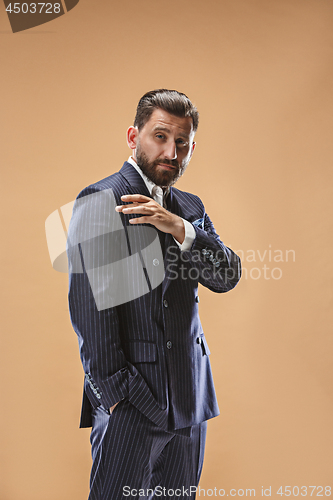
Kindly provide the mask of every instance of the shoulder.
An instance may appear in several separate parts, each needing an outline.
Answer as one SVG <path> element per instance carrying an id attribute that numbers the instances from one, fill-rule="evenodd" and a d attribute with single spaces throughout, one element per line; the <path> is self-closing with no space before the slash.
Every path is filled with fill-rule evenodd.
<path id="1" fill-rule="evenodd" d="M 71 242 L 76 241 L 86 241 L 102 234 L 106 234 L 122 227 L 121 217 L 115 210 L 116 206 L 120 204 L 121 188 L 120 184 L 122 176 L 117 172 L 97 182 L 91 184 L 83 189 L 78 195 L 74 203 L 71 220 L 68 232 Z"/>
<path id="2" fill-rule="evenodd" d="M 77 199 L 99 192 L 107 190 L 112 190 L 116 193 L 122 186 L 124 180 L 120 173 L 117 172 L 101 180 L 91 184 L 80 191 L 77 197 Z"/>

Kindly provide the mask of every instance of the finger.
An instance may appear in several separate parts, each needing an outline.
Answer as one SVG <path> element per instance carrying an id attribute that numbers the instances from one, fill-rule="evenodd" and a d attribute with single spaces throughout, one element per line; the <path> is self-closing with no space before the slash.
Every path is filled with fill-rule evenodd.
<path id="1" fill-rule="evenodd" d="M 154 225 L 153 220 L 152 222 L 151 217 L 147 216 L 149 217 L 142 216 L 144 217 L 138 217 L 130 219 L 129 218 L 129 223 L 132 224 L 141 224 L 146 223 Z"/>
<path id="2" fill-rule="evenodd" d="M 127 205 L 120 205 L 115 207 L 115 210 L 118 212 L 123 212 L 124 209 L 129 207 L 129 206 L 133 207 L 131 206 L 138 206 L 139 204 L 138 202 L 134 202 L 130 205 L 126 204 Z"/>
<path id="3" fill-rule="evenodd" d="M 154 214 L 154 212 L 153 207 L 141 206 L 139 205 L 134 207 L 132 206 L 128 207 L 128 206 L 121 211 L 125 214 L 142 214 Z"/>
<path id="4" fill-rule="evenodd" d="M 153 199 L 144 195 L 138 194 L 134 194 L 132 195 L 125 195 L 121 196 L 121 198 L 123 201 L 130 202 L 145 202 L 150 201 Z"/>

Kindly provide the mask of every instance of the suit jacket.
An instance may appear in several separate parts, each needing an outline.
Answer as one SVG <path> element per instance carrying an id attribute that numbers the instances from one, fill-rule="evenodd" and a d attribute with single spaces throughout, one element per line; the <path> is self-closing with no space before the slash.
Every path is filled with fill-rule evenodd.
<path id="1" fill-rule="evenodd" d="M 77 273 L 70 261 L 69 284 L 69 305 L 72 324 L 78 336 L 81 358 L 85 374 L 83 400 L 80 427 L 91 426 L 91 410 L 99 405 L 108 408 L 125 398 L 154 423 L 165 430 L 179 432 L 219 414 L 209 359 L 209 351 L 198 313 L 198 282 L 215 292 L 227 292 L 235 286 L 240 278 L 240 261 L 234 252 L 222 243 L 205 211 L 203 203 L 197 196 L 171 187 L 168 199 L 168 209 L 193 224 L 196 235 L 190 251 L 181 252 L 171 235 L 158 231 L 164 251 L 165 276 L 162 283 L 142 296 L 119 305 L 99 310 L 96 305 L 78 241 L 82 269 Z M 75 202 L 69 230 L 69 241 L 75 241 L 75 232 L 80 221 L 79 201 L 84 197 L 112 189 L 117 205 L 122 204 L 120 197 L 125 194 L 139 193 L 150 196 L 142 178 L 130 164 L 125 162 L 120 171 L 90 186 L 82 191 Z M 90 222 L 95 226 L 102 224 L 103 216 L 97 212 Z M 131 216 L 120 214 L 124 230 L 128 230 Z M 93 238 L 99 246 L 98 238 Z M 103 254 L 109 252 L 104 247 Z"/>

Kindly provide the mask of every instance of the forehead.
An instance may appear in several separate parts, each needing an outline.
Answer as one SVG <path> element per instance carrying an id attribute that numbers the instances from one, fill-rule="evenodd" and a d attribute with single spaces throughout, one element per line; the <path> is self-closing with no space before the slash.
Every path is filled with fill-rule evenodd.
<path id="1" fill-rule="evenodd" d="M 142 130 L 146 129 L 148 131 L 162 130 L 188 137 L 193 133 L 193 122 L 191 117 L 178 117 L 162 109 L 158 109 L 160 108 L 154 110 L 152 114 Z"/>

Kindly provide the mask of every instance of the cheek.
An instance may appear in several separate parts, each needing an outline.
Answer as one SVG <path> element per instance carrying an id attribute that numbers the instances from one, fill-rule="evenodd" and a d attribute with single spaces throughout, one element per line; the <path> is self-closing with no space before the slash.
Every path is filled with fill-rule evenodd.
<path id="1" fill-rule="evenodd" d="M 155 141 L 151 140 L 152 141 L 148 141 L 145 146 L 145 150 L 146 154 L 152 161 L 159 157 L 162 152 L 162 149 Z"/>
<path id="2" fill-rule="evenodd" d="M 181 163 L 186 165 L 189 161 L 191 157 L 191 153 L 190 150 L 186 152 L 183 152 L 183 154 L 181 154 L 182 161 L 183 162 Z"/>
<path id="3" fill-rule="evenodd" d="M 158 159 L 163 159 L 165 156 L 165 152 L 164 154 L 163 148 L 160 147 L 155 144 L 151 149 L 150 151 L 150 155 L 151 161 L 154 161 Z"/>

